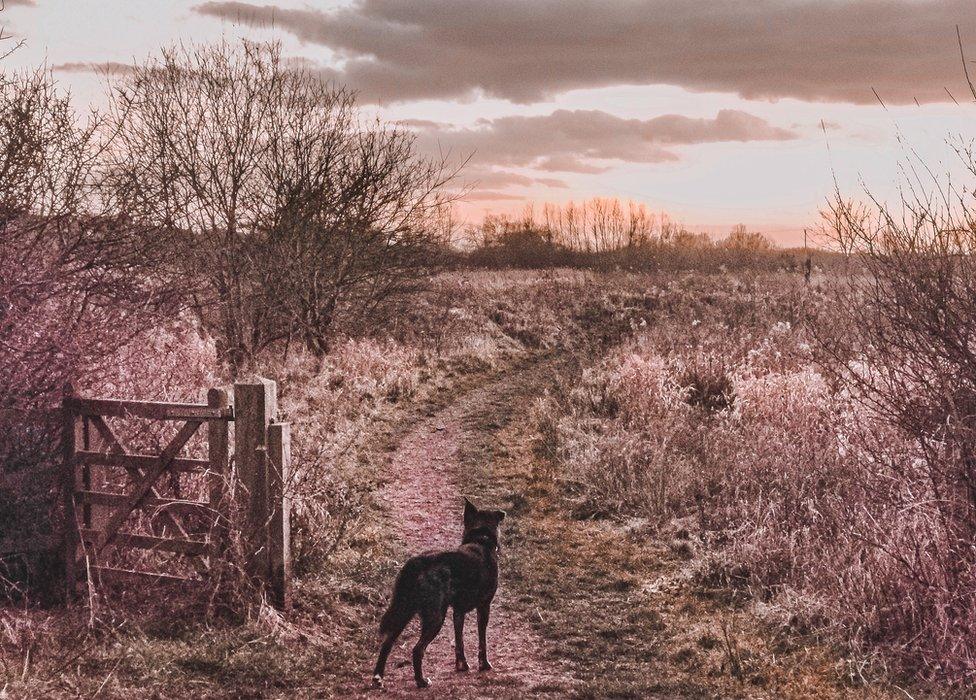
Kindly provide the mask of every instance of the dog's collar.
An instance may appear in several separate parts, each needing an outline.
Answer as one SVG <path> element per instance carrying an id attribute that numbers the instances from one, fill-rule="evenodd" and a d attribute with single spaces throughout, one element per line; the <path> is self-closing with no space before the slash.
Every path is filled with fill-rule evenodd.
<path id="1" fill-rule="evenodd" d="M 477 528 L 465 533 L 461 545 L 472 543 L 480 544 L 485 548 L 486 552 L 500 552 L 500 546 L 497 537 L 491 528 Z"/>

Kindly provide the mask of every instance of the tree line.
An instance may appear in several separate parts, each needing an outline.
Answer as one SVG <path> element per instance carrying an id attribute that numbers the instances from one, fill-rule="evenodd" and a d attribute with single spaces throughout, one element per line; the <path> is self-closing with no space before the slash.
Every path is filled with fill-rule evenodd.
<path id="1" fill-rule="evenodd" d="M 779 249 L 762 233 L 748 230 L 745 225 L 736 225 L 725 238 L 715 240 L 705 233 L 690 231 L 664 214 L 654 214 L 644 204 L 615 198 L 596 198 L 581 202 L 571 202 L 561 205 L 548 203 L 539 208 L 529 206 L 519 215 L 486 215 L 480 223 L 469 227 L 466 232 L 467 263 L 492 267 L 545 267 L 549 266 L 616 267 L 647 269 L 691 268 L 705 270 L 723 267 L 797 268 L 807 256 L 799 252 Z M 824 251 L 817 251 L 817 258 L 824 258 Z"/>

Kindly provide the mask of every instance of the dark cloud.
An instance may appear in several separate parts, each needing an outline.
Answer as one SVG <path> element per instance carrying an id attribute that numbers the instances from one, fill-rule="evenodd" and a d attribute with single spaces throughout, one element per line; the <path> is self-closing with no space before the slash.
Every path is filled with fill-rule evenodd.
<path id="1" fill-rule="evenodd" d="M 414 127 L 418 132 L 418 142 L 427 152 L 448 153 L 461 157 L 471 155 L 473 166 L 529 167 L 546 171 L 588 173 L 598 173 L 607 170 L 607 161 L 638 163 L 655 163 L 673 161 L 679 158 L 673 147 L 714 142 L 788 140 L 798 137 L 794 132 L 771 125 L 761 118 L 737 110 L 721 110 L 714 119 L 667 115 L 646 120 L 626 119 L 598 110 L 558 110 L 546 116 L 507 116 L 489 120 L 480 120 L 474 127 L 458 128 L 434 124 Z"/>
<path id="2" fill-rule="evenodd" d="M 109 61 L 111 62 L 68 62 L 54 65 L 51 69 L 57 72 L 76 73 L 99 73 L 115 75 L 132 73 L 135 69 L 134 65 Z"/>
<path id="3" fill-rule="evenodd" d="M 343 63 L 326 74 L 360 90 L 366 100 L 394 101 L 427 98 L 465 98 L 480 92 L 522 103 L 534 102 L 568 90 L 626 84 L 668 84 L 698 91 L 734 92 L 746 98 L 796 98 L 809 101 L 874 102 L 873 87 L 888 103 L 947 101 L 946 85 L 958 96 L 963 93 L 963 78 L 955 32 L 956 24 L 976 43 L 976 2 L 972 0 L 748 0 L 619 0 L 361 0 L 328 12 L 309 9 L 282 9 L 250 2 L 206 2 L 194 8 L 201 14 L 231 21 L 273 24 L 306 42 L 324 45 L 335 51 Z"/>

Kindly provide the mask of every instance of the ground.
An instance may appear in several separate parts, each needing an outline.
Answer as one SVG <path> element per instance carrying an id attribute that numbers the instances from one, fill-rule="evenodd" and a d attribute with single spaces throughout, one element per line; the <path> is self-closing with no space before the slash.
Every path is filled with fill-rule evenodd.
<path id="1" fill-rule="evenodd" d="M 435 682 L 431 691 L 414 690 L 407 660 L 417 631 L 409 627 L 392 657 L 385 691 L 366 691 L 370 668 L 363 666 L 359 677 L 341 686 L 342 694 L 448 697 L 803 697 L 886 696 L 853 684 L 838 655 L 799 634 L 789 636 L 758 621 L 745 603 L 726 591 L 709 592 L 691 581 L 696 549 L 679 524 L 670 529 L 652 529 L 646 523 L 572 519 L 559 504 L 559 496 L 533 476 L 542 466 L 532 450 L 533 433 L 527 419 L 531 404 L 566 367 L 559 356 L 537 356 L 457 397 L 443 409 L 418 419 L 389 458 L 381 499 L 389 515 L 388 526 L 406 553 L 456 546 L 460 539 L 461 495 L 481 505 L 508 509 L 501 562 L 503 577 L 488 635 L 495 671 L 457 675 L 453 669 L 453 635 L 445 628 L 429 650 L 425 669 Z M 467 649 L 476 649 L 472 625 L 468 625 Z"/>
<path id="2" fill-rule="evenodd" d="M 865 682 L 858 665 L 810 631 L 764 613 L 764 604 L 740 589 L 700 576 L 706 555 L 688 521 L 658 523 L 575 508 L 541 449 L 533 411 L 540 397 L 579 380 L 582 365 L 601 355 L 661 303 L 642 280 L 623 292 L 605 293 L 588 280 L 532 286 L 491 278 L 512 296 L 487 306 L 485 327 L 504 331 L 505 360 L 468 364 L 430 381 L 436 388 L 406 398 L 370 389 L 379 416 L 369 423 L 369 458 L 356 466 L 380 484 L 377 496 L 343 546 L 310 569 L 299 571 L 292 611 L 283 616 L 264 607 L 239 613 L 214 608 L 213 601 L 155 590 L 114 592 L 66 610 L 0 608 L 0 697 L 187 697 L 369 697 L 490 698 L 553 697 L 905 697 L 899 690 Z M 414 552 L 456 546 L 460 540 L 462 495 L 485 507 L 504 507 L 500 587 L 488 633 L 494 671 L 456 674 L 448 623 L 429 650 L 424 669 L 435 684 L 427 691 L 415 690 L 407 662 L 417 631 L 410 626 L 391 657 L 385 691 L 369 689 L 379 623 L 398 567 Z M 580 329 L 596 330 L 593 351 L 583 362 L 560 340 L 585 336 Z M 469 653 L 477 649 L 473 619 L 466 627 Z M 379 344 L 372 356 L 378 365 L 391 350 Z M 574 324 L 547 312 L 553 308 L 572 318 Z M 324 382 L 339 393 L 344 387 L 326 377 Z"/>

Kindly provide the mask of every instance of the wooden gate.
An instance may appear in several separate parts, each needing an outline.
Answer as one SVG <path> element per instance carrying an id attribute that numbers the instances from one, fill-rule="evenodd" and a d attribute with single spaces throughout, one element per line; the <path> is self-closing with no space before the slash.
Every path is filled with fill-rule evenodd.
<path id="1" fill-rule="evenodd" d="M 206 575 L 212 555 L 219 553 L 223 497 L 228 481 L 229 421 L 233 420 L 233 411 L 225 390 L 211 389 L 206 404 L 183 404 L 83 398 L 70 394 L 63 399 L 64 503 L 67 526 L 64 540 L 65 584 L 73 592 L 77 581 L 87 576 L 99 581 L 106 578 L 152 578 L 158 580 L 189 580 L 188 576 L 159 571 L 154 572 L 110 566 L 103 562 L 109 548 L 150 550 L 186 556 L 198 574 Z M 120 439 L 109 420 L 130 418 L 179 422 L 180 427 L 159 454 L 136 454 Z M 187 474 L 201 474 L 209 483 L 209 500 L 179 499 L 180 478 Z M 206 422 L 208 455 L 204 458 L 180 457 L 181 453 Z M 192 536 L 181 519 L 191 515 L 209 522 L 205 532 Z M 122 528 L 139 516 L 154 532 L 139 533 Z M 163 495 L 158 483 L 167 475 L 177 494 L 169 497 Z"/>
<path id="2" fill-rule="evenodd" d="M 170 403 L 84 398 L 69 392 L 62 401 L 62 446 L 64 462 L 62 493 L 65 522 L 62 539 L 65 582 L 69 597 L 86 578 L 91 583 L 112 579 L 170 581 L 205 580 L 216 558 L 225 551 L 230 523 L 241 523 L 248 572 L 265 584 L 275 605 L 286 607 L 289 601 L 290 556 L 289 507 L 286 495 L 290 464 L 290 425 L 276 422 L 276 384 L 268 379 L 233 387 L 237 405 L 233 406 L 225 389 L 210 389 L 207 404 Z M 173 422 L 180 426 L 157 454 L 137 454 L 122 440 L 110 421 L 133 419 Z M 115 566 L 106 560 L 114 554 L 135 550 L 172 554 L 183 561 L 182 567 L 167 562 L 168 571 Z M 189 474 L 205 480 L 206 500 L 181 498 L 180 479 Z M 200 433 L 207 455 L 192 457 L 185 454 L 189 442 Z M 231 494 L 230 453 L 233 438 L 236 489 Z M 232 437 L 228 426 L 233 422 L 236 428 Z"/>

